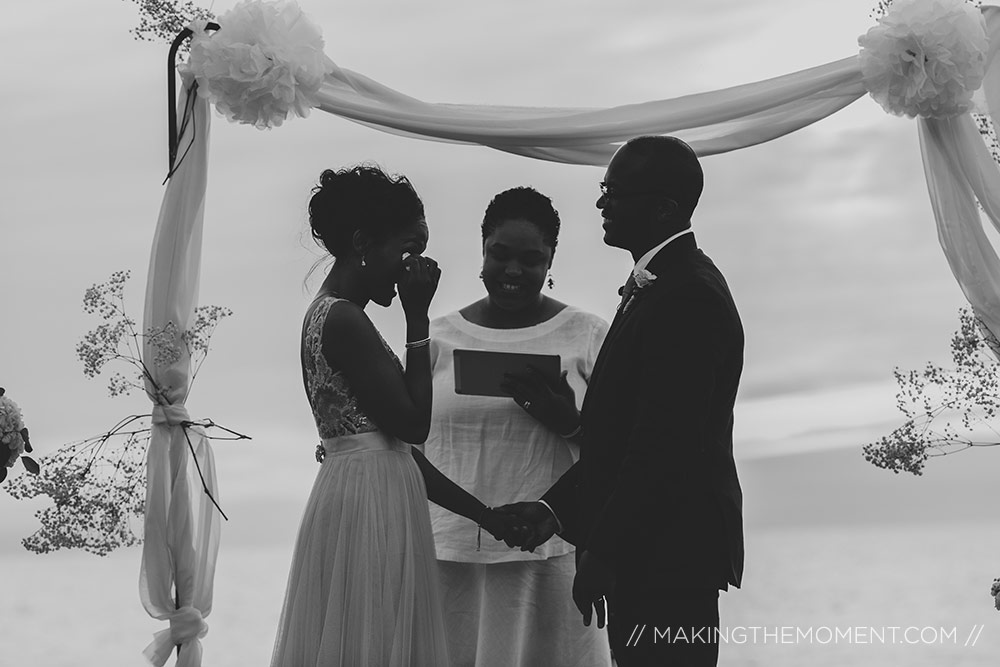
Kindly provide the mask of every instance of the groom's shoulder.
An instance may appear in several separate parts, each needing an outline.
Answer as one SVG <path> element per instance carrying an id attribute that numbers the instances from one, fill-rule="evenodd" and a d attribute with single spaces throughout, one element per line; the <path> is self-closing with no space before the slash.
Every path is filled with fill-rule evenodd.
<path id="1" fill-rule="evenodd" d="M 643 310 L 651 319 L 664 318 L 671 323 L 675 322 L 677 317 L 703 319 L 717 321 L 732 319 L 735 304 L 724 277 L 713 264 L 700 263 L 688 270 L 663 277 L 668 279 L 660 281 L 659 277 L 649 295 L 649 308 Z"/>
<path id="2" fill-rule="evenodd" d="M 696 292 L 703 290 L 727 300 L 731 300 L 731 293 L 727 282 L 722 272 L 711 258 L 699 249 L 691 258 L 690 268 L 686 273 L 686 283 L 689 289 Z"/>
<path id="3" fill-rule="evenodd" d="M 661 276 L 657 276 L 654 286 L 660 288 L 654 291 L 662 298 L 695 297 L 699 296 L 709 298 L 721 291 L 729 292 L 723 274 L 706 256 L 704 260 L 695 260 L 687 262 L 680 266 L 672 267 Z"/>

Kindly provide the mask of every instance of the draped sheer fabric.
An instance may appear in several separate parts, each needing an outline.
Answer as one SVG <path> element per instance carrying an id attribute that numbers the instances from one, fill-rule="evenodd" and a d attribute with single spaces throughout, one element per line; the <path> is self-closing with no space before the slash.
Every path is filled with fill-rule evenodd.
<path id="1" fill-rule="evenodd" d="M 619 145 L 630 137 L 646 134 L 672 134 L 688 141 L 700 156 L 722 153 L 766 142 L 805 127 L 836 112 L 867 93 L 856 55 L 832 63 L 751 84 L 670 99 L 601 109 L 537 108 L 427 103 L 394 90 L 349 69 L 334 69 L 320 89 L 319 109 L 385 132 L 431 140 L 480 145 L 532 158 L 572 164 L 605 165 Z M 198 638 L 205 628 L 190 621 L 189 606 L 206 616 L 211 609 L 212 583 L 219 538 L 219 518 L 198 487 L 184 431 L 174 414 L 154 423 L 149 457 L 146 532 L 140 590 L 144 606 L 155 619 L 176 620 L 173 631 L 147 652 L 157 658 L 168 640 L 182 645 L 178 664 L 188 667 L 201 665 Z M 977 199 L 991 224 L 1000 230 L 1000 176 L 969 115 L 943 120 L 918 119 L 919 135 L 931 203 L 944 253 L 969 302 L 994 333 L 1000 333 L 1000 261 L 982 225 Z M 181 155 L 187 152 L 167 188 L 152 251 L 144 326 L 149 328 L 173 321 L 182 331 L 190 322 L 197 299 L 203 211 L 207 180 L 208 104 L 199 97 L 193 101 L 193 120 L 181 138 Z M 1000 120 L 1000 70 L 995 57 L 1000 41 L 1000 7 L 982 7 L 991 44 L 982 98 L 995 122 Z M 173 387 L 166 400 L 176 410 L 184 407 L 190 376 L 190 361 L 185 358 L 170 367 L 156 370 L 156 382 Z M 187 429 L 212 494 L 216 493 L 211 447 L 199 434 Z M 169 591 L 176 582 L 178 600 Z"/>
<path id="2" fill-rule="evenodd" d="M 685 140 L 702 156 L 725 152 L 769 141 L 825 118 L 866 94 L 856 55 L 829 64 L 767 80 L 706 93 L 602 109 L 540 108 L 425 103 L 389 88 L 369 78 L 344 68 L 329 74 L 319 93 L 320 109 L 385 131 L 421 138 L 482 145 L 523 156 L 571 164 L 606 165 L 619 145 L 629 138 L 645 134 L 672 134 Z"/>
<path id="3" fill-rule="evenodd" d="M 995 230 L 1000 231 L 1000 172 L 970 116 L 965 115 L 943 120 L 918 119 L 919 135 L 926 177 L 940 243 L 954 275 L 974 311 L 994 335 L 1000 334 L 1000 260 L 984 228 L 977 199 L 982 208 L 982 212 Z M 996 57 L 1000 47 L 1000 7 L 982 7 L 990 42 L 987 64 L 987 71 L 982 90 L 985 110 L 989 114 L 995 127 L 1000 128 L 1000 60 Z"/>
<path id="4" fill-rule="evenodd" d="M 169 366 L 152 363 L 155 350 L 147 346 L 142 353 L 153 380 L 146 383 L 147 393 L 155 399 L 147 461 L 147 488 L 143 548 L 139 588 L 143 606 L 151 617 L 171 623 L 169 629 L 158 632 L 143 654 L 155 665 L 163 665 L 176 645 L 180 645 L 177 667 L 198 667 L 201 663 L 201 640 L 208 628 L 203 619 L 211 612 L 215 568 L 220 538 L 220 515 L 200 486 L 199 467 L 211 494 L 218 499 L 213 451 L 200 429 L 184 424 L 190 420 L 185 406 L 191 383 L 191 361 L 182 344 L 180 358 Z M 171 322 L 182 332 L 193 323 L 199 283 L 208 154 L 209 118 L 208 103 L 193 95 L 190 119 L 180 139 L 182 161 L 167 186 L 153 242 L 146 291 L 143 330 L 161 330 Z M 182 113 L 189 97 L 182 93 L 179 105 Z"/>

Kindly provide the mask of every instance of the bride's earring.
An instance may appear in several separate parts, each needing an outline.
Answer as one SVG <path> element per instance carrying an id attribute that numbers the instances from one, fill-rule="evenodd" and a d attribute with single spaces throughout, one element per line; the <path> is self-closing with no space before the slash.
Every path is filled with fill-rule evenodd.
<path id="1" fill-rule="evenodd" d="M 362 268 L 366 267 L 366 259 L 365 255 L 362 255 L 360 265 Z"/>
<path id="2" fill-rule="evenodd" d="M 548 275 L 546 284 L 549 289 L 553 289 L 555 284 L 551 273 L 548 274 Z"/>

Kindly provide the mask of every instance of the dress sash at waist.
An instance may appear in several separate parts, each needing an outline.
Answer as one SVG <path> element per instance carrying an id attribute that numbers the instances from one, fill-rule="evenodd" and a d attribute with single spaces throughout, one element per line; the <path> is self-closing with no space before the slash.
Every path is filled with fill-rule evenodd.
<path id="1" fill-rule="evenodd" d="M 410 450 L 410 444 L 402 441 L 391 435 L 376 430 L 358 434 L 354 434 L 322 439 L 321 443 L 328 457 L 364 452 L 387 451 L 397 451 L 408 454 Z"/>

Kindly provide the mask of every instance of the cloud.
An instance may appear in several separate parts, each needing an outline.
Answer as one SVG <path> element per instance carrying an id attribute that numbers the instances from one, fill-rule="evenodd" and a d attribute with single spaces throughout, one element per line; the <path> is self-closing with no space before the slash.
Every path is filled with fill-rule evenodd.
<path id="1" fill-rule="evenodd" d="M 866 98 L 833 117 L 769 144 L 706 159 L 707 189 L 695 221 L 699 241 L 728 276 L 747 330 L 747 360 L 741 397 L 752 398 L 886 381 L 895 365 L 912 365 L 945 353 L 961 296 L 937 247 L 912 122 L 887 117 Z M 31 417 L 42 447 L 101 431 L 124 410 L 104 396 L 102 383 L 81 378 L 74 343 L 96 322 L 80 311 L 82 291 L 122 267 L 134 271 L 128 299 L 133 317 L 141 313 L 144 278 L 165 168 L 164 47 L 131 41 L 134 10 L 125 2 L 102 9 L 59 1 L 28 7 L 2 29 L 5 60 L 15 62 L 37 44 L 31 68 L 13 67 L 6 112 L 16 120 L 5 144 L 0 259 L 17 284 L 4 302 L 20 323 L 5 330 L 0 356 L 3 383 Z M 486 149 L 399 138 L 316 112 L 267 133 L 213 119 L 201 290 L 203 302 L 230 306 L 236 315 L 223 323 L 191 398 L 194 411 L 242 426 L 262 398 L 270 403 L 273 427 L 309 426 L 297 363 L 300 318 L 310 296 L 301 283 L 317 257 L 305 228 L 305 202 L 321 169 L 370 160 L 410 176 L 423 196 L 431 229 L 430 252 L 441 261 L 446 277 L 432 307 L 437 316 L 481 297 L 479 222 L 493 193 L 527 183 L 552 196 L 564 220 L 552 296 L 610 318 L 631 258 L 603 245 L 595 200 L 603 169 L 538 163 Z M 708 90 L 793 71 L 851 54 L 868 15 L 868 3 L 734 3 L 670 6 L 654 3 L 508 3 L 501 6 L 391 3 L 394 19 L 388 22 L 378 3 L 341 6 L 315 0 L 302 5 L 322 25 L 333 60 L 427 100 L 605 106 Z M 398 350 L 404 337 L 399 307 L 368 310 L 376 324 Z M 61 72 L 44 81 L 37 72 Z"/>

